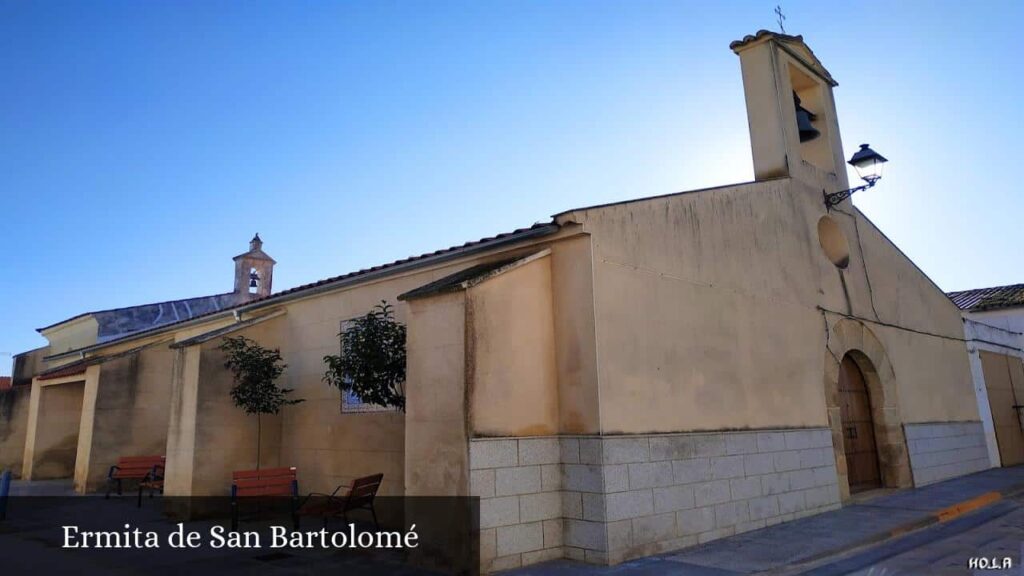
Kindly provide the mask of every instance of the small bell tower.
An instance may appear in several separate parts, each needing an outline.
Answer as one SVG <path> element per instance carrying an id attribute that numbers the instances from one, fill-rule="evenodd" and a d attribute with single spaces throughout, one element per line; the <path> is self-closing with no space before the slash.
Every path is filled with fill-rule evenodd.
<path id="1" fill-rule="evenodd" d="M 234 257 L 235 271 L 234 292 L 240 296 L 240 300 L 269 296 L 271 293 L 273 269 L 276 262 L 262 250 L 262 240 L 257 233 L 250 242 L 249 251 Z"/>
<path id="2" fill-rule="evenodd" d="M 849 188 L 833 94 L 836 82 L 800 36 L 794 36 L 763 30 L 732 43 L 729 47 L 740 57 L 754 165 L 755 179 L 762 180 L 783 177 L 792 177 L 830 192 Z"/>

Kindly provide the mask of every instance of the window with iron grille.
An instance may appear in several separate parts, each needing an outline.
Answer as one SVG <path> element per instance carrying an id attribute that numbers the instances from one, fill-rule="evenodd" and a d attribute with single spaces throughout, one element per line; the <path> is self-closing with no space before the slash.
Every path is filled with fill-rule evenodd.
<path id="1" fill-rule="evenodd" d="M 388 412 L 395 411 L 398 409 L 367 402 L 365 402 L 361 399 L 351 390 L 341 390 L 340 411 L 343 413 L 355 413 Z M 349 327 L 354 319 L 349 319 L 340 321 L 339 333 L 344 333 Z"/>

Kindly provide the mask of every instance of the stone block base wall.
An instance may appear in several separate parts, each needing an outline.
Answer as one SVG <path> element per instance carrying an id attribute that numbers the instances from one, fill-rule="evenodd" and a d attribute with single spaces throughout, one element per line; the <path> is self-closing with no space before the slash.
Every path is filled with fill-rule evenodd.
<path id="1" fill-rule="evenodd" d="M 991 466 L 987 450 L 984 430 L 981 422 L 956 422 L 954 423 L 939 423 L 905 424 L 904 428 L 915 486 L 922 486 L 987 469 Z"/>
<path id="2" fill-rule="evenodd" d="M 480 497 L 480 540 L 481 572 L 486 573 L 563 557 L 562 482 L 561 452 L 559 439 L 555 437 L 478 439 L 470 441 L 470 495 Z"/>
<path id="3" fill-rule="evenodd" d="M 598 564 L 609 564 L 689 546 L 838 508 L 840 500 L 830 429 L 813 429 L 613 436 L 569 436 L 538 438 L 476 439 L 470 443 L 471 493 L 480 497 L 482 570 L 489 572 L 562 557 Z"/>

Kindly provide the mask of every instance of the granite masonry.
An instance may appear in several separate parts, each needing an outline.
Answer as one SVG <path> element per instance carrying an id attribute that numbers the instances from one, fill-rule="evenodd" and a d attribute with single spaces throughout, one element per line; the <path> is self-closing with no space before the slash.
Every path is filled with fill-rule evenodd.
<path id="1" fill-rule="evenodd" d="M 986 445 L 985 433 L 981 422 L 954 422 L 943 423 L 904 424 L 904 428 L 915 486 L 922 486 L 951 478 L 984 470 L 991 466 Z"/>
<path id="2" fill-rule="evenodd" d="M 837 508 L 840 502 L 830 429 L 813 429 L 613 436 L 571 436 L 532 438 L 474 439 L 470 444 L 470 492 L 480 498 L 481 562 L 484 573 L 562 557 L 598 564 L 612 564 L 633 558 L 681 548 Z"/>
<path id="3" fill-rule="evenodd" d="M 561 445 L 558 437 L 478 439 L 470 442 L 470 494 L 480 498 L 480 534 L 481 568 L 484 573 L 501 570 L 563 557 L 563 524 Z"/>

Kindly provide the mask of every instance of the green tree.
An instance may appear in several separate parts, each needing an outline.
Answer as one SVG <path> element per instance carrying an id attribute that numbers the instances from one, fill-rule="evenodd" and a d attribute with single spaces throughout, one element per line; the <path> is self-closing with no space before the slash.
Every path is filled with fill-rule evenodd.
<path id="1" fill-rule="evenodd" d="M 364 402 L 405 410 L 406 350 L 406 326 L 394 319 L 394 308 L 385 301 L 383 301 L 364 316 L 354 319 L 339 335 L 341 346 L 341 355 L 326 355 L 323 360 L 328 367 L 322 380 L 344 392 L 351 391 Z"/>
<path id="2" fill-rule="evenodd" d="M 261 415 L 266 414 L 278 414 L 282 406 L 300 403 L 304 399 L 291 399 L 287 397 L 294 390 L 280 387 L 275 383 L 287 366 L 284 362 L 279 350 L 262 348 L 258 343 L 243 336 L 224 338 L 219 348 L 226 356 L 224 366 L 234 374 L 234 385 L 230 392 L 231 397 L 237 407 L 241 408 L 248 414 L 256 414 L 257 420 L 256 469 L 260 467 L 261 431 Z"/>

